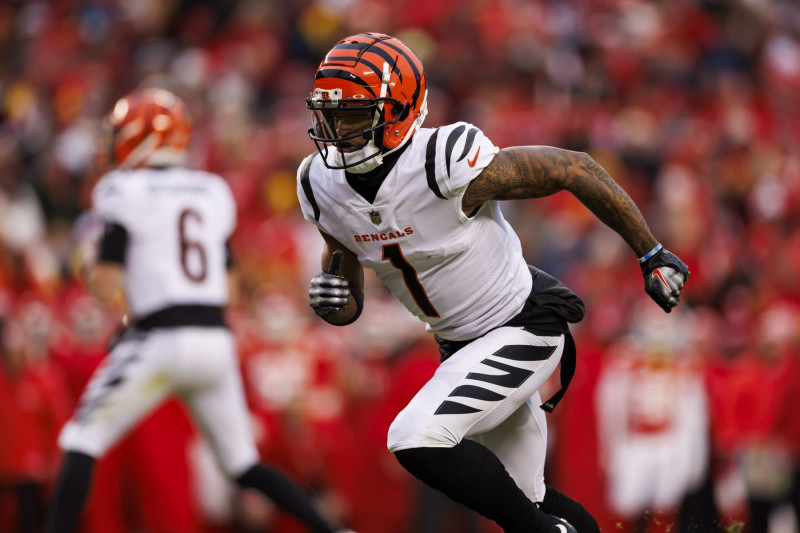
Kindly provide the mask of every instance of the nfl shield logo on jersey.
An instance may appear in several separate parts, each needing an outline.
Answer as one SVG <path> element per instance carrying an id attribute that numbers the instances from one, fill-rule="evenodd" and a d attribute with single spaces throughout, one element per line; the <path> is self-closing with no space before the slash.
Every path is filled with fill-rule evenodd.
<path id="1" fill-rule="evenodd" d="M 375 210 L 374 210 L 369 213 L 371 221 L 373 224 L 378 225 L 380 224 L 382 220 L 381 216 L 379 212 Z"/>

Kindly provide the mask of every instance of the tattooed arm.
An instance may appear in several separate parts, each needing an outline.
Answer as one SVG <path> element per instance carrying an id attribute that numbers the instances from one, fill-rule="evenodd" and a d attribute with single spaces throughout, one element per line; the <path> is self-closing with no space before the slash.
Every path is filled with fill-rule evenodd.
<path id="1" fill-rule="evenodd" d="M 628 195 L 609 175 L 602 167 L 587 154 L 546 146 L 530 146 L 526 147 L 512 147 L 501 150 L 479 176 L 471 182 L 462 201 L 464 213 L 469 213 L 488 200 L 528 199 L 551 195 L 562 190 L 569 191 L 593 212 L 597 217 L 621 236 L 639 257 L 655 247 L 658 242 L 651 232 L 639 209 Z"/>

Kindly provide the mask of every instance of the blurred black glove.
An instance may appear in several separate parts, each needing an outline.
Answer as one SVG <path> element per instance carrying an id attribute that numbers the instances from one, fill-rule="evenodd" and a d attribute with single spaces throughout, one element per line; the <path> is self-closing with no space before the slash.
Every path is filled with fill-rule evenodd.
<path id="1" fill-rule="evenodd" d="M 310 305 L 318 316 L 324 318 L 330 314 L 336 314 L 344 311 L 349 301 L 349 297 L 351 293 L 348 280 L 340 275 L 343 256 L 342 250 L 336 250 L 333 254 L 330 267 L 312 278 L 309 291 Z"/>
<path id="2" fill-rule="evenodd" d="M 676 256 L 662 247 L 650 257 L 646 256 L 639 261 L 643 274 L 646 291 L 650 296 L 665 312 L 669 313 L 673 307 L 678 306 L 681 290 L 690 275 L 688 267 Z"/>

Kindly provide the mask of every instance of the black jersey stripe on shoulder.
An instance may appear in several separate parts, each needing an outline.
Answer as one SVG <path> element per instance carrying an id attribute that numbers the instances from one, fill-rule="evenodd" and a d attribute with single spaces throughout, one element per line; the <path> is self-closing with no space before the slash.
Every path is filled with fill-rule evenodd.
<path id="1" fill-rule="evenodd" d="M 455 145 L 458 139 L 466 128 L 464 125 L 460 125 L 449 133 L 446 143 L 445 156 L 447 175 L 448 179 L 450 176 L 450 159 Z"/>
<path id="2" fill-rule="evenodd" d="M 466 141 L 461 155 L 456 161 L 461 161 L 468 154 L 472 147 L 474 142 L 475 137 L 478 133 L 478 129 L 473 127 L 469 131 L 467 135 Z"/>
<path id="3" fill-rule="evenodd" d="M 311 157 L 306 159 L 306 161 L 300 171 L 300 179 L 303 190 L 307 200 L 312 205 L 315 220 L 319 222 L 320 214 L 320 209 L 315 199 L 313 189 L 310 182 L 310 168 L 313 161 L 319 154 L 318 153 Z"/>
<path id="4" fill-rule="evenodd" d="M 426 173 L 427 181 L 429 187 L 438 198 L 445 199 L 436 181 L 436 145 L 439 131 L 437 128 L 430 138 L 427 144 L 426 153 L 425 169 Z"/>
<path id="5" fill-rule="evenodd" d="M 129 234 L 126 228 L 121 224 L 114 222 L 106 222 L 104 225 L 97 252 L 97 260 L 100 262 L 110 262 L 125 265 L 126 253 L 129 241 Z"/>

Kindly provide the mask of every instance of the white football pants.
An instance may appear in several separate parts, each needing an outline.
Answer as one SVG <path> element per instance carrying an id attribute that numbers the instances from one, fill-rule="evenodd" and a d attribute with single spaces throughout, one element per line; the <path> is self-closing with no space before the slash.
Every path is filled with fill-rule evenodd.
<path id="1" fill-rule="evenodd" d="M 533 502 L 543 501 L 545 492 L 544 473 L 547 439 L 545 412 L 540 408 L 541 401 L 538 390 L 555 370 L 564 350 L 565 336 L 539 336 L 516 327 L 503 327 L 492 331 L 457 351 L 439 366 L 434 374 L 393 422 L 388 432 L 388 447 L 393 453 L 403 449 L 423 447 L 452 447 L 466 437 L 485 446 L 496 454 L 516 483 Z"/>
<path id="2" fill-rule="evenodd" d="M 95 372 L 83 394 L 76 412 L 60 433 L 59 444 L 64 451 L 75 451 L 99 458 L 139 421 L 150 413 L 172 393 L 179 395 L 191 409 L 204 432 L 223 470 L 234 479 L 242 474 L 259 460 L 252 433 L 232 333 L 223 327 L 179 327 L 142 332 L 128 331 Z"/>

